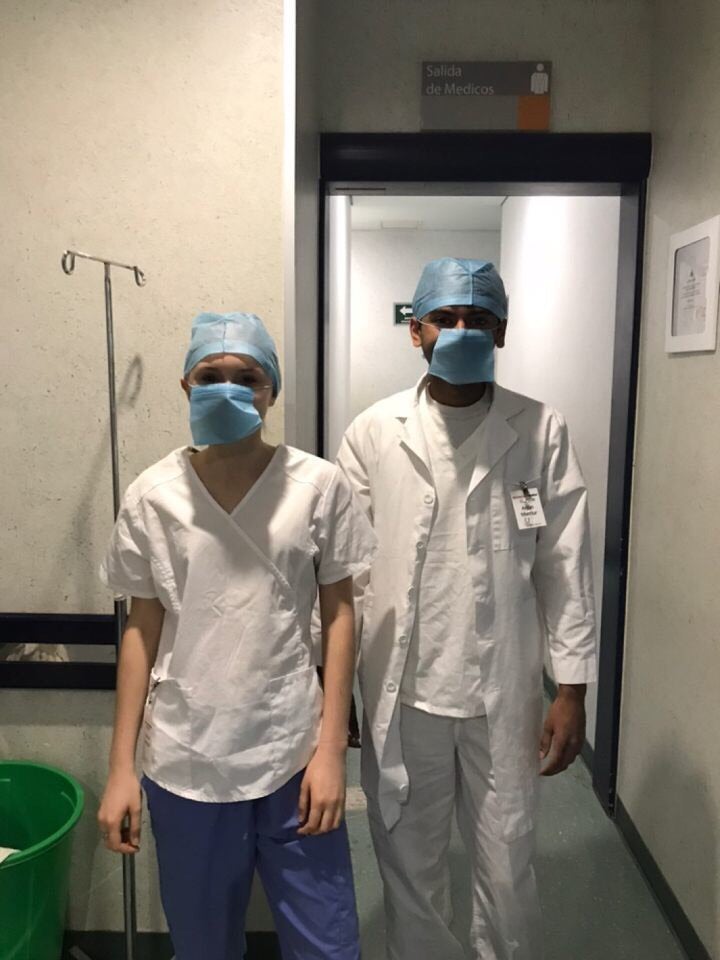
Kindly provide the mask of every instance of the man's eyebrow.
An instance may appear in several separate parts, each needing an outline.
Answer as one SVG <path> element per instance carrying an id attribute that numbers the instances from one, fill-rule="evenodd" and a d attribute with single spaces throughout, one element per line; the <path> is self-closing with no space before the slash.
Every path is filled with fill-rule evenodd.
<path id="1" fill-rule="evenodd" d="M 471 315 L 493 315 L 491 311 L 485 308 L 479 307 L 469 307 L 467 312 Z M 454 308 L 452 307 L 441 307 L 431 311 L 431 315 L 436 314 L 440 314 L 452 316 Z"/>

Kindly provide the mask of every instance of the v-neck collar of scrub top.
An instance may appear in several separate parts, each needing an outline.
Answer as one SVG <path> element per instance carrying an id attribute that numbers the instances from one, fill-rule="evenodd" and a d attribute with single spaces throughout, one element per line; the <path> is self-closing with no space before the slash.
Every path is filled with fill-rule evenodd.
<path id="1" fill-rule="evenodd" d="M 181 457 L 192 484 L 216 510 L 220 512 L 226 519 L 235 520 L 237 516 L 252 498 L 259 488 L 263 486 L 269 476 L 273 473 L 281 459 L 280 453 L 284 446 L 280 443 L 275 449 L 271 458 L 248 490 L 232 510 L 228 511 L 216 500 L 199 475 L 191 459 L 192 454 L 199 452 L 197 448 L 186 447 L 181 450 Z"/>

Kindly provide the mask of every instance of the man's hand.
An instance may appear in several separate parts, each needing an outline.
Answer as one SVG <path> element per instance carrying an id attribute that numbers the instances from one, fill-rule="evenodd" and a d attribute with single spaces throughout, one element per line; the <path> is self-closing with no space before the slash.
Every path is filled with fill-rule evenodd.
<path id="1" fill-rule="evenodd" d="M 344 816 L 346 784 L 345 756 L 347 745 L 346 741 L 339 744 L 320 744 L 307 767 L 302 782 L 299 801 L 299 820 L 301 825 L 297 833 L 303 836 L 323 834 L 336 829 L 341 825 Z"/>
<path id="2" fill-rule="evenodd" d="M 553 776 L 567 769 L 574 761 L 584 745 L 586 716 L 584 703 L 586 690 L 586 684 L 562 685 L 558 685 L 558 695 L 548 712 L 545 722 L 540 748 L 541 761 L 548 761 L 541 771 L 541 776 Z"/>

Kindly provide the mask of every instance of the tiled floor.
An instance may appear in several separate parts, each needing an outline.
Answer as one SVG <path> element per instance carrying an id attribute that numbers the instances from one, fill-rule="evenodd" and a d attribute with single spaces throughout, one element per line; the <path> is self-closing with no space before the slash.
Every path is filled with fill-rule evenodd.
<path id="1" fill-rule="evenodd" d="M 684 960 L 684 955 L 670 931 L 645 882 L 612 822 L 606 817 L 594 795 L 587 767 L 579 761 L 566 773 L 543 783 L 542 813 L 539 832 L 537 869 L 545 921 L 545 960 Z M 349 762 L 350 801 L 348 813 L 363 944 L 363 960 L 385 960 L 382 891 L 359 789 L 359 751 L 351 751 Z M 470 910 L 468 866 L 458 834 L 454 835 L 451 850 L 451 865 L 457 932 L 467 928 Z"/>

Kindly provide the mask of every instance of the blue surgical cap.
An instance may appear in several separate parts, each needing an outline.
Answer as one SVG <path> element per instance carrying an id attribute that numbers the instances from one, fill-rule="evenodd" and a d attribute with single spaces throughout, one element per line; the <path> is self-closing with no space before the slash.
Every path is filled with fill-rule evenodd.
<path id="1" fill-rule="evenodd" d="M 255 314 L 233 312 L 228 314 L 202 313 L 193 320 L 190 346 L 185 359 L 184 372 L 185 377 L 193 367 L 207 356 L 226 353 L 247 355 L 256 360 L 272 380 L 274 396 L 279 393 L 281 386 L 281 376 L 275 343 L 260 319 Z"/>
<path id="2" fill-rule="evenodd" d="M 437 308 L 447 306 L 474 306 L 487 309 L 501 320 L 507 319 L 507 298 L 502 280 L 492 262 L 468 259 L 440 258 L 425 265 L 412 302 L 414 317 L 420 319 Z"/>

